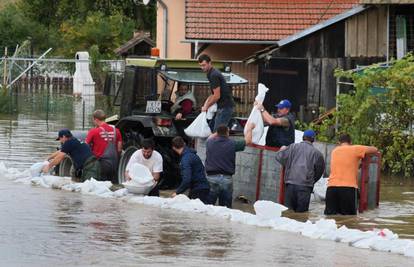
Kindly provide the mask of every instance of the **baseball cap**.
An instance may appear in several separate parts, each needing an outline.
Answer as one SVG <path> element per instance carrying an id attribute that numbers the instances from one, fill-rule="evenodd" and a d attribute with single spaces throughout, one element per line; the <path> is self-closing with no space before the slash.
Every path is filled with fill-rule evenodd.
<path id="1" fill-rule="evenodd" d="M 287 108 L 291 108 L 291 102 L 289 100 L 286 99 L 282 100 L 275 106 L 280 109 Z"/>
<path id="2" fill-rule="evenodd" d="M 59 136 L 55 139 L 58 140 L 62 137 L 64 136 L 67 137 L 72 137 L 72 134 L 69 129 L 61 129 L 60 131 L 59 129 L 58 135 Z"/>
<path id="3" fill-rule="evenodd" d="M 316 134 L 313 130 L 309 129 L 307 130 L 305 130 L 303 134 L 303 137 L 313 138 L 314 139 L 316 135 Z"/>

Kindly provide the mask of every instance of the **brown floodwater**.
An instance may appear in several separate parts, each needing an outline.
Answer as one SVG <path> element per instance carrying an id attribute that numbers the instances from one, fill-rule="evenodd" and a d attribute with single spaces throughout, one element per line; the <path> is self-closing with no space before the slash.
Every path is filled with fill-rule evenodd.
<path id="1" fill-rule="evenodd" d="M 11 179 L 0 179 L 0 266 L 53 266 L 57 265 L 78 266 L 203 266 L 224 264 L 231 266 L 413 266 L 414 259 L 392 254 L 354 248 L 342 243 L 310 239 L 299 235 L 246 225 L 198 214 L 191 214 L 120 201 L 116 199 L 106 199 L 58 190 L 53 190 L 14 183 Z M 80 120 L 79 103 L 74 102 L 72 98 L 55 99 L 47 114 L 41 104 L 30 98 L 21 98 L 17 114 L 0 116 L 0 159 L 10 168 L 26 169 L 35 162 L 42 161 L 47 155 L 55 150 L 58 144 L 54 140 L 57 130 L 63 127 L 78 129 L 91 126 L 90 119 Z M 338 224 L 363 230 L 370 230 L 374 228 L 388 228 L 404 238 L 414 239 L 414 186 L 410 179 L 387 178 L 382 180 L 380 208 L 355 216 L 335 217 Z M 289 213 L 284 215 L 303 221 L 307 219 L 314 220 L 322 218 L 324 204 L 312 202 L 310 213 L 300 215 Z M 251 206 L 238 203 L 235 205 L 245 210 L 251 210 Z M 101 107 L 100 99 L 96 99 L 96 107 Z"/>

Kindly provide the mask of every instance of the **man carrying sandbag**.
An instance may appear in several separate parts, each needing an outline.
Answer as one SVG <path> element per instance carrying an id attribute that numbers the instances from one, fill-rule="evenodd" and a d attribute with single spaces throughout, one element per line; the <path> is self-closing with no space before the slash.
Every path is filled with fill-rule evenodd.
<path id="1" fill-rule="evenodd" d="M 122 137 L 120 131 L 114 126 L 110 126 L 105 122 L 106 116 L 103 110 L 99 109 L 93 112 L 93 121 L 96 127 L 90 130 L 89 131 L 85 140 L 85 142 L 91 146 L 92 151 L 95 156 L 99 159 L 101 167 L 101 175 L 104 180 L 112 181 L 113 183 L 117 183 L 116 174 L 117 169 L 118 165 L 119 156 L 122 150 Z"/>
<path id="2" fill-rule="evenodd" d="M 276 106 L 277 110 L 277 114 L 274 118 L 269 112 L 265 110 L 262 104 L 258 103 L 257 107 L 260 111 L 262 113 L 263 121 L 270 125 L 266 137 L 266 146 L 276 147 L 280 147 L 289 145 L 295 142 L 295 130 L 294 128 L 295 124 L 295 120 L 294 116 L 290 111 L 292 105 L 290 101 L 286 99 L 279 102 Z"/>
<path id="3" fill-rule="evenodd" d="M 217 103 L 217 110 L 215 116 L 210 123 L 211 132 L 215 132 L 218 126 L 222 124 L 227 125 L 232 117 L 234 105 L 234 102 L 232 93 L 232 89 L 227 83 L 224 77 L 221 72 L 213 67 L 211 62 L 211 58 L 205 54 L 201 54 L 198 59 L 199 64 L 203 72 L 207 73 L 207 77 L 210 83 L 210 89 L 212 93 L 205 101 L 201 109 L 202 112 L 206 112 L 211 106 Z"/>
<path id="4" fill-rule="evenodd" d="M 96 157 L 93 154 L 90 148 L 87 144 L 81 142 L 73 136 L 69 129 L 63 129 L 58 132 L 58 138 L 55 140 L 59 140 L 61 144 L 61 148 L 57 151 L 50 155 L 47 159 L 49 161 L 49 164 L 45 165 L 42 170 L 43 173 L 48 173 L 50 169 L 62 162 L 66 155 L 70 156 L 73 164 L 74 169 L 74 173 L 71 174 L 73 180 L 82 182 L 86 180 L 91 178 L 100 179 L 100 167 Z"/>
<path id="5" fill-rule="evenodd" d="M 254 127 L 253 123 L 246 124 L 246 131 L 245 140 L 234 140 L 229 138 L 229 128 L 225 125 L 219 125 L 216 132 L 209 137 L 206 142 L 206 158 L 205 165 L 207 176 L 210 186 L 210 198 L 211 204 L 215 204 L 218 198 L 219 206 L 225 206 L 231 209 L 233 197 L 232 198 L 233 189 L 232 176 L 234 175 L 235 171 L 236 152 L 245 150 L 246 143 L 248 145 L 252 143 L 252 131 Z"/>
<path id="6" fill-rule="evenodd" d="M 156 184 L 154 188 L 149 192 L 148 196 L 159 196 L 159 186 L 158 186 L 160 178 L 161 173 L 163 170 L 163 159 L 160 153 L 154 150 L 155 144 L 152 139 L 144 139 L 141 143 L 141 148 L 133 153 L 130 158 L 126 167 L 125 177 L 127 181 L 131 180 L 130 171 L 133 163 L 138 163 L 143 165 L 147 167 L 150 171 L 153 177 Z"/>
<path id="7" fill-rule="evenodd" d="M 196 153 L 196 151 L 186 146 L 183 138 L 179 136 L 175 136 L 172 141 L 172 149 L 181 157 L 180 164 L 180 169 L 181 173 L 182 181 L 180 185 L 172 195 L 173 198 L 178 194 L 182 194 L 189 188 L 189 193 L 188 197 L 191 199 L 199 199 L 205 204 L 209 204 L 209 197 L 210 187 L 205 175 L 205 169 L 200 158 Z"/>

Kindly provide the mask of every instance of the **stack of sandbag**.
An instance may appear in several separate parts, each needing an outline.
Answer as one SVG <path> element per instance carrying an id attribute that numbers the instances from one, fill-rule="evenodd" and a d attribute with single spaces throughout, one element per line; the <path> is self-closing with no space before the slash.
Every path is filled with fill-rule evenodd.
<path id="1" fill-rule="evenodd" d="M 264 125 L 261 113 L 257 108 L 258 107 L 254 106 L 248 118 L 247 123 L 254 123 L 255 127 L 252 132 L 252 142 L 255 144 L 260 144 L 260 141 L 262 137 L 264 130 Z M 258 93 L 255 99 L 255 101 L 261 104 L 263 103 L 266 94 L 269 89 L 264 85 L 260 83 L 258 85 Z M 245 136 L 247 131 L 245 127 L 244 134 L 245 134 Z"/>
<path id="2" fill-rule="evenodd" d="M 154 179 L 149 169 L 145 166 L 141 164 L 137 163 L 133 163 L 129 170 L 129 174 L 131 178 L 131 180 L 123 183 L 124 187 L 128 189 L 128 192 L 136 194 L 143 194 L 145 195 L 149 193 L 153 187 L 154 187 L 155 183 Z"/>

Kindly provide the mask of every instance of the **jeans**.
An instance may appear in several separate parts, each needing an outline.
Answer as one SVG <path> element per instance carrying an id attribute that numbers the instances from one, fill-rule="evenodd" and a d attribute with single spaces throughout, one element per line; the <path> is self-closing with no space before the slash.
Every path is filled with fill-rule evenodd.
<path id="1" fill-rule="evenodd" d="M 292 210 L 296 212 L 304 212 L 308 211 L 312 189 L 312 187 L 305 186 L 292 184 L 286 184 L 285 187 L 285 206 Z"/>
<path id="2" fill-rule="evenodd" d="M 233 199 L 232 195 L 233 193 L 232 176 L 228 175 L 225 175 L 219 174 L 217 175 L 207 175 L 207 180 L 209 181 L 210 187 L 210 203 L 214 205 L 216 202 L 218 198 L 219 202 L 220 207 L 221 206 L 225 206 L 229 208 L 233 207 L 232 206 L 232 199 Z"/>
<path id="3" fill-rule="evenodd" d="M 223 107 L 225 108 L 221 108 L 217 109 L 217 111 L 214 117 L 210 122 L 209 124 L 210 128 L 212 131 L 214 133 L 219 125 L 223 124 L 227 126 L 229 122 L 232 117 L 233 111 L 233 107 Z"/>

